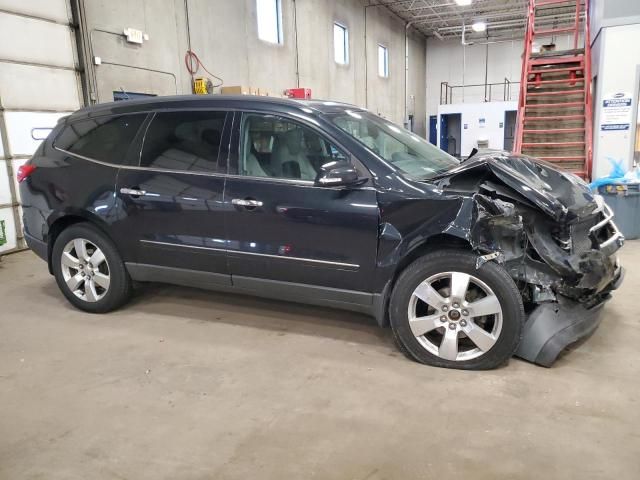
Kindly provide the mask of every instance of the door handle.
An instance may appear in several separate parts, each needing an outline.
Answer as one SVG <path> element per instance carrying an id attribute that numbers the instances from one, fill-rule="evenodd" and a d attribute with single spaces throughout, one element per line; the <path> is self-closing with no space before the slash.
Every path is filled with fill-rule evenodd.
<path id="1" fill-rule="evenodd" d="M 146 195 L 146 191 L 145 190 L 126 188 L 120 188 L 120 193 L 132 196 L 142 196 Z"/>
<path id="2" fill-rule="evenodd" d="M 232 199 L 231 203 L 234 205 L 239 206 L 254 208 L 263 206 L 263 202 L 258 200 L 252 199 Z"/>

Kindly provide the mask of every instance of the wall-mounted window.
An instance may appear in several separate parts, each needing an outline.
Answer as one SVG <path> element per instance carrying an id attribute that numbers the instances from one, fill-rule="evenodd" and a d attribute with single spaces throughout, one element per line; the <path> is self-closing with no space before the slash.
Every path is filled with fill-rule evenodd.
<path id="1" fill-rule="evenodd" d="M 333 31 L 334 37 L 334 58 L 337 63 L 345 65 L 349 63 L 349 50 L 348 29 L 344 26 L 338 23 L 334 23 Z"/>
<path id="2" fill-rule="evenodd" d="M 385 77 L 385 78 L 389 76 L 388 53 L 388 48 L 382 45 L 378 45 L 378 73 L 380 77 Z"/>
<path id="3" fill-rule="evenodd" d="M 282 16 L 281 0 L 256 0 L 257 11 L 258 37 L 262 40 L 272 43 L 279 44 L 283 44 Z"/>

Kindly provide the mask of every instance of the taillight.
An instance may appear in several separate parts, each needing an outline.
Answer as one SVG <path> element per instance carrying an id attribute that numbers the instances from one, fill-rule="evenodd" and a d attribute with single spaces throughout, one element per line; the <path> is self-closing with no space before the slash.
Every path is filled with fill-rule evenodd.
<path id="1" fill-rule="evenodd" d="M 25 164 L 21 166 L 20 166 L 17 173 L 17 180 L 19 183 L 23 181 L 27 178 L 36 170 L 36 166 L 29 164 Z"/>

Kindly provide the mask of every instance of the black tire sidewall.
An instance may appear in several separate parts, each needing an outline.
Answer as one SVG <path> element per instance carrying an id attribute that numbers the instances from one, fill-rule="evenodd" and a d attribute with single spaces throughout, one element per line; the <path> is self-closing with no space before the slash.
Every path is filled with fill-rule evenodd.
<path id="1" fill-rule="evenodd" d="M 501 266 L 493 262 L 487 262 L 477 269 L 476 264 L 478 256 L 470 252 L 453 250 L 444 250 L 431 253 L 415 261 L 401 273 L 393 289 L 389 309 L 390 322 L 396 340 L 402 345 L 405 354 L 422 363 L 440 367 L 480 370 L 495 368 L 507 362 L 517 348 L 522 337 L 525 316 L 521 295 L 512 279 Z M 443 359 L 429 352 L 420 344 L 411 331 L 408 319 L 408 306 L 413 292 L 420 283 L 430 276 L 447 271 L 463 272 L 474 276 L 488 285 L 499 299 L 502 309 L 502 327 L 499 338 L 490 350 L 477 358 L 465 361 L 452 361 Z"/>
<path id="2" fill-rule="evenodd" d="M 69 302 L 79 309 L 92 313 L 103 313 L 111 311 L 122 305 L 129 298 L 131 290 L 131 281 L 123 262 L 114 244 L 97 228 L 89 224 L 84 223 L 71 226 L 60 233 L 53 246 L 51 259 L 53 272 L 58 286 Z M 95 244 L 104 254 L 109 267 L 110 281 L 109 288 L 105 296 L 96 302 L 87 302 L 77 297 L 67 286 L 62 273 L 61 262 L 62 251 L 68 242 L 78 238 L 83 238 Z"/>

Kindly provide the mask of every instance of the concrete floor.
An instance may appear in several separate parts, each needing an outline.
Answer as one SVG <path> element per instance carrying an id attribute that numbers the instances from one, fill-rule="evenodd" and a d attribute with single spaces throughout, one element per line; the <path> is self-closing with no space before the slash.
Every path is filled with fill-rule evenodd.
<path id="1" fill-rule="evenodd" d="M 0 264 L 0 479 L 8 479 L 324 479 L 410 479 L 414 478 L 551 479 L 637 478 L 640 467 L 640 352 L 640 326 L 634 297 L 640 290 L 640 272 L 632 270 L 640 260 L 640 242 L 628 242 L 621 255 L 630 272 L 621 290 L 607 306 L 605 320 L 593 337 L 565 356 L 550 370 L 513 359 L 507 367 L 489 372 L 449 371 L 417 365 L 398 353 L 387 330 L 379 329 L 366 317 L 350 313 L 165 286 L 147 286 L 128 307 L 107 316 L 89 315 L 73 309 L 63 298 L 43 263 L 29 252 L 6 256 Z"/>

